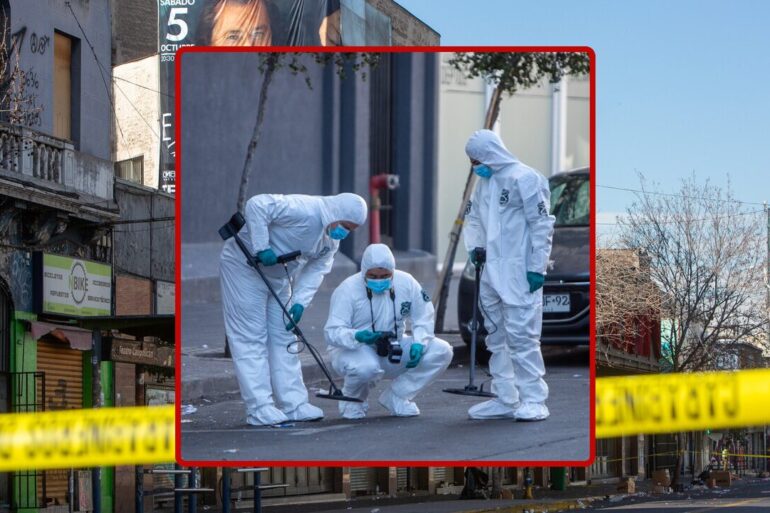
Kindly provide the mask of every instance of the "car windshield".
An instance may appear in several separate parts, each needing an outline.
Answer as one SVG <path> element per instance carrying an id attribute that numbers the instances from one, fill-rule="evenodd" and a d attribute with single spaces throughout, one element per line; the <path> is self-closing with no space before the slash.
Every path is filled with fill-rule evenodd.
<path id="1" fill-rule="evenodd" d="M 587 174 L 565 175 L 556 175 L 550 178 L 551 200 L 551 214 L 555 216 L 555 226 L 580 226 L 589 224 L 589 216 L 590 182 Z"/>

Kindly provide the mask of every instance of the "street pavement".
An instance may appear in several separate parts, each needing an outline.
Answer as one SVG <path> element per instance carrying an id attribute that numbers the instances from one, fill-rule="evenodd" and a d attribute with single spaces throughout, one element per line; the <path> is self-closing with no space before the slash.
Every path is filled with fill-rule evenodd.
<path id="1" fill-rule="evenodd" d="M 438 335 L 455 347 L 455 357 L 448 371 L 415 399 L 423 414 L 415 418 L 393 418 L 377 402 L 377 396 L 390 381 L 384 381 L 371 391 L 369 416 L 355 422 L 340 418 L 336 402 L 314 397 L 314 393 L 328 388 L 321 371 L 307 350 L 300 353 L 305 381 L 311 392 L 311 402 L 324 409 L 326 419 L 312 423 L 300 423 L 280 428 L 247 426 L 232 361 L 224 356 L 224 328 L 220 301 L 214 295 L 214 300 L 182 303 L 182 410 L 198 410 L 182 417 L 182 455 L 185 460 L 206 461 L 232 460 L 277 461 L 448 461 L 469 460 L 510 461 L 587 460 L 589 453 L 589 348 L 546 347 L 547 382 L 551 390 L 548 404 L 552 416 L 544 422 L 518 423 L 509 420 L 471 421 L 467 416 L 468 408 L 482 399 L 446 394 L 442 388 L 463 388 L 468 382 L 469 353 L 457 332 Z M 303 315 L 301 326 L 308 340 L 325 356 L 326 350 L 322 331 L 328 314 L 331 289 L 325 286 L 318 293 Z M 457 330 L 457 288 L 460 273 L 456 273 L 450 288 L 445 327 L 448 331 Z M 484 369 L 478 368 L 477 383 L 489 380 Z"/>
<path id="2" fill-rule="evenodd" d="M 770 511 L 770 479 L 748 477 L 734 481 L 732 487 L 711 489 L 703 487 L 692 488 L 683 493 L 670 493 L 654 496 L 648 491 L 652 484 L 650 480 L 637 482 L 637 493 L 628 495 L 615 491 L 615 485 L 569 486 L 564 492 L 536 488 L 533 499 L 495 500 L 459 500 L 455 497 L 438 496 L 413 498 L 406 504 L 402 499 L 395 503 L 389 503 L 387 499 L 360 499 L 325 507 L 321 505 L 267 506 L 266 511 L 301 513 L 473 513 L 496 512 L 500 513 L 551 512 L 578 510 L 589 512 L 672 513 L 720 513 L 726 511 L 740 513 L 764 513 Z M 516 497 L 520 496 L 521 490 L 516 490 Z"/>
<path id="3" fill-rule="evenodd" d="M 710 489 L 703 487 L 694 487 L 682 493 L 674 493 L 657 496 L 644 492 L 627 496 L 618 496 L 609 501 L 594 502 L 586 511 L 649 513 L 706 513 L 728 511 L 732 513 L 759 513 L 770 512 L 770 478 L 745 478 L 734 481 L 732 487 Z"/>
<path id="4" fill-rule="evenodd" d="M 325 420 L 309 423 L 297 423 L 279 428 L 249 426 L 245 422 L 245 413 L 241 398 L 205 399 L 196 405 L 197 412 L 182 417 L 182 456 L 191 461 L 247 460 L 252 461 L 455 461 L 462 460 L 510 461 L 587 460 L 589 451 L 589 382 L 587 349 L 547 349 L 547 381 L 551 391 L 548 403 L 552 415 L 547 421 L 526 423 L 503 420 L 475 421 L 467 418 L 467 409 L 481 399 L 443 393 L 443 388 L 462 388 L 468 381 L 468 351 L 462 346 L 456 346 L 456 363 L 415 400 L 422 411 L 420 416 L 409 418 L 393 417 L 375 400 L 389 381 L 382 381 L 370 394 L 370 409 L 367 418 L 355 421 L 339 418 L 336 402 L 311 397 L 311 402 L 325 410 Z M 312 393 L 325 389 L 324 382 L 318 381 L 308 385 Z M 490 378 L 483 372 L 479 372 L 479 382 Z"/>

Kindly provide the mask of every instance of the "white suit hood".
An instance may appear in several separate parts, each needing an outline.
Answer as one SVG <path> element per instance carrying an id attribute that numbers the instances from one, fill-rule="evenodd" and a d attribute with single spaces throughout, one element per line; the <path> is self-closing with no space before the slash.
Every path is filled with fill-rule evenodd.
<path id="1" fill-rule="evenodd" d="M 384 268 L 394 272 L 395 268 L 395 259 L 390 249 L 385 244 L 370 244 L 365 250 L 362 257 L 361 266 L 361 272 L 364 276 L 370 269 L 377 268 Z"/>
<path id="2" fill-rule="evenodd" d="M 350 221 L 360 226 L 366 222 L 368 208 L 365 201 L 361 196 L 351 193 L 343 193 L 333 196 L 329 196 L 321 197 L 320 214 L 322 222 L 325 227 L 334 222 L 339 221 Z"/>
<path id="3" fill-rule="evenodd" d="M 498 172 L 506 167 L 519 162 L 519 161 L 505 146 L 500 138 L 495 132 L 485 129 L 475 131 L 466 144 L 465 151 L 468 157 L 478 161 L 490 167 L 494 172 Z"/>

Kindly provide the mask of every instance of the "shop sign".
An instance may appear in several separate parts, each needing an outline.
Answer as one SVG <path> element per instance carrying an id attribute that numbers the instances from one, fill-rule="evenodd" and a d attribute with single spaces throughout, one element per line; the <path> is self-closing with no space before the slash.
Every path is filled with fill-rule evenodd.
<path id="1" fill-rule="evenodd" d="M 80 317 L 95 316 L 109 316 L 112 312 L 112 267 L 103 263 L 57 255 L 41 253 L 34 253 L 33 260 L 35 291 L 36 312 Z"/>

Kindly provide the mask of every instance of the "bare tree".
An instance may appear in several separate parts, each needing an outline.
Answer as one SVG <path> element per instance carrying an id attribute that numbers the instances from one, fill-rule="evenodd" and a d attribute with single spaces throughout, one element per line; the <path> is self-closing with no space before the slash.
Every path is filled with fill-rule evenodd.
<path id="1" fill-rule="evenodd" d="M 20 45 L 13 43 L 10 34 L 10 22 L 5 10 L 0 8 L 0 119 L 14 125 L 29 125 L 31 120 L 43 110 L 37 104 L 37 95 L 27 88 L 36 77 L 22 68 L 20 62 Z"/>
<path id="2" fill-rule="evenodd" d="M 258 146 L 261 134 L 268 97 L 269 87 L 276 72 L 283 68 L 287 69 L 292 75 L 303 75 L 308 88 L 313 89 L 306 62 L 301 58 L 304 54 L 311 57 L 318 66 L 334 65 L 337 74 L 341 79 L 345 78 L 347 73 L 356 73 L 360 71 L 362 80 L 366 78 L 366 68 L 374 68 L 379 63 L 379 53 L 373 53 L 329 52 L 301 53 L 269 52 L 260 55 L 261 61 L 258 68 L 263 75 L 257 102 L 258 108 L 252 135 L 247 148 L 237 202 L 237 210 L 243 213 L 250 176 L 254 166 L 253 158 Z"/>
<path id="3" fill-rule="evenodd" d="M 605 351 L 605 357 L 611 348 L 627 350 L 637 335 L 644 331 L 649 331 L 650 323 L 660 318 L 661 292 L 651 279 L 649 259 L 643 251 L 628 249 L 599 249 L 596 256 L 595 277 L 595 290 L 596 308 L 595 319 L 597 330 L 597 351 Z"/>
<path id="4" fill-rule="evenodd" d="M 698 182 L 694 175 L 682 181 L 679 191 L 662 191 L 656 187 L 651 188 L 640 174 L 642 192 L 628 209 L 626 217 L 619 222 L 619 241 L 623 247 L 642 250 L 649 260 L 651 278 L 662 294 L 662 315 L 668 322 L 663 334 L 663 355 L 673 372 L 686 372 L 711 368 L 719 356 L 730 350 L 734 344 L 759 339 L 766 325 L 763 287 L 765 259 L 762 210 L 737 201 L 729 186 L 725 191 L 707 182 Z M 677 438 L 680 449 L 672 483 L 678 482 L 685 437 L 681 432 Z"/>

